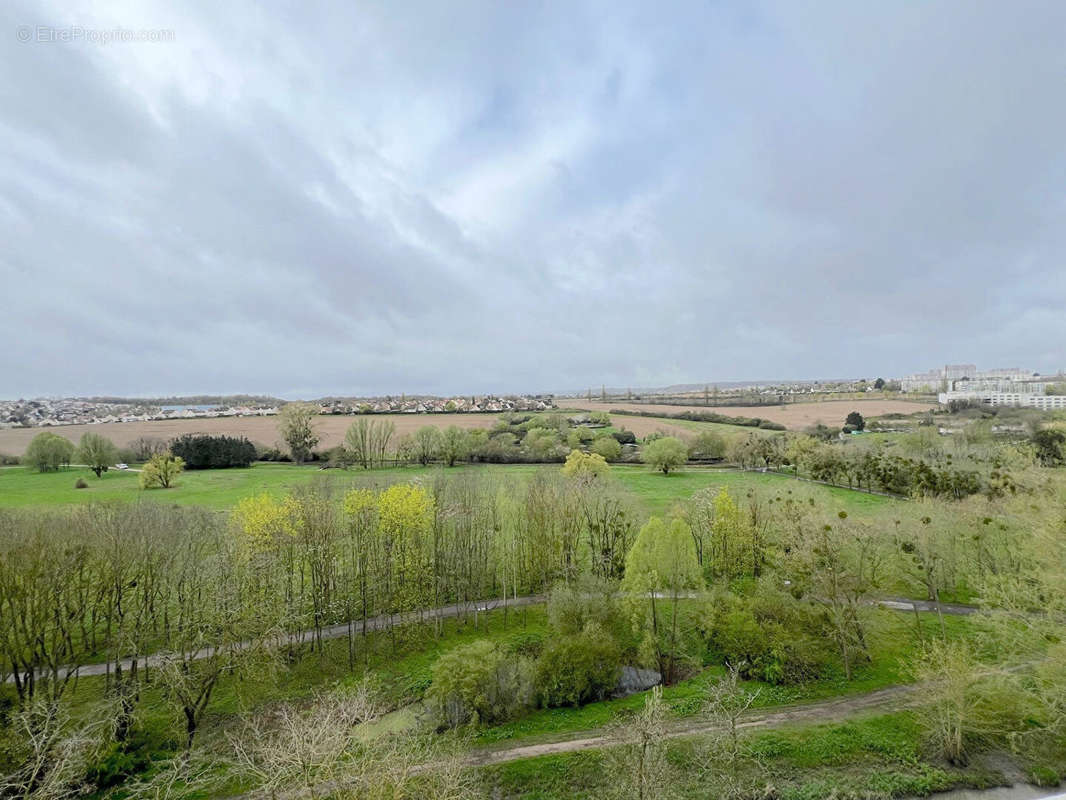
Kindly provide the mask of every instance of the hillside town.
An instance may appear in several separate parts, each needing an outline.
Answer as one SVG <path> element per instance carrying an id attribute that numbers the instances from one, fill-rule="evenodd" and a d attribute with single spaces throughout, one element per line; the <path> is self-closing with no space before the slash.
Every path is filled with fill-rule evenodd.
<path id="1" fill-rule="evenodd" d="M 277 414 L 283 401 L 265 403 L 230 404 L 175 403 L 158 405 L 146 400 L 104 401 L 82 398 L 36 398 L 13 400 L 0 400 L 0 428 L 27 427 L 46 427 L 80 424 L 98 424 L 176 419 L 264 416 Z M 442 397 L 402 395 L 398 397 L 358 398 L 326 398 L 314 401 L 319 406 L 321 414 L 338 415 L 377 413 L 429 414 L 434 413 L 501 413 L 511 411 L 541 411 L 557 408 L 552 395 L 464 396 Z"/>

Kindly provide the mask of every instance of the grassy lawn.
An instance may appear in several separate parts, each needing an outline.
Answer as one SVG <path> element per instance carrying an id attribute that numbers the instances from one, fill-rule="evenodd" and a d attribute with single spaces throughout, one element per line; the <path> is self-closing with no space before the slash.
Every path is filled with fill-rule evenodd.
<path id="1" fill-rule="evenodd" d="M 781 800 L 819 800 L 827 798 L 922 796 L 960 786 L 982 788 L 1003 782 L 1001 777 L 977 764 L 962 772 L 928 758 L 923 750 L 920 731 L 910 713 L 867 715 L 842 723 L 796 725 L 773 731 L 743 734 L 742 755 L 737 774 L 742 784 L 756 787 Z M 558 798 L 600 798 L 617 782 L 601 750 L 543 756 L 481 769 L 486 796 L 547 800 Z M 667 745 L 668 779 L 674 797 L 702 798 L 718 796 L 716 778 L 722 776 L 722 761 L 711 756 L 710 742 L 702 736 L 670 741 Z"/>
<path id="2" fill-rule="evenodd" d="M 886 503 L 897 502 L 889 498 L 850 490 L 803 483 L 779 474 L 730 471 L 716 468 L 688 467 L 681 471 L 664 475 L 643 466 L 616 466 L 611 469 L 621 483 L 637 496 L 651 514 L 664 514 L 673 503 L 691 496 L 696 491 L 710 487 L 727 489 L 736 496 L 742 496 L 751 488 L 782 492 L 792 491 L 810 492 L 829 507 L 855 512 L 883 507 Z"/>
<path id="3" fill-rule="evenodd" d="M 282 494 L 296 485 L 313 480 L 329 481 L 341 487 L 368 481 L 382 484 L 428 476 L 442 467 L 416 467 L 373 470 L 322 470 L 314 465 L 259 463 L 250 468 L 188 471 L 181 475 L 176 486 L 172 489 L 143 491 L 139 487 L 137 473 L 111 470 L 98 478 L 85 468 L 69 468 L 53 473 L 38 473 L 23 467 L 0 470 L 0 507 L 18 507 L 80 503 L 103 500 L 131 500 L 144 499 L 224 509 L 231 507 L 242 498 L 264 492 Z M 724 487 L 741 496 L 751 487 L 770 488 L 786 491 L 798 486 L 809 487 L 780 475 L 732 472 L 711 468 L 693 467 L 665 476 L 642 465 L 614 465 L 611 474 L 635 495 L 648 514 L 663 514 L 676 502 L 703 488 Z M 873 509 L 893 500 L 843 489 L 813 486 L 809 490 L 848 511 Z M 457 472 L 463 469 L 486 470 L 500 475 L 525 476 L 536 470 L 558 468 L 553 465 L 520 465 L 457 467 L 447 472 Z M 83 478 L 90 486 L 86 489 L 74 489 L 77 478 Z"/>
<path id="4" fill-rule="evenodd" d="M 913 615 L 881 609 L 872 612 L 869 623 L 870 663 L 857 665 L 853 678 L 849 683 L 841 671 L 811 683 L 789 686 L 777 686 L 755 681 L 744 682 L 747 690 L 759 692 L 753 707 L 768 707 L 810 702 L 863 693 L 911 682 L 901 665 L 920 646 Z M 531 737 L 548 737 L 588 730 L 605 725 L 640 708 L 644 702 L 644 693 L 624 698 L 593 703 L 577 708 L 555 708 L 538 710 L 514 721 L 480 730 L 477 738 L 482 744 Z M 676 719 L 701 715 L 708 686 L 723 675 L 723 667 L 713 664 L 696 675 L 664 689 L 662 697 Z M 949 637 L 964 638 L 973 633 L 973 625 L 965 617 L 947 617 L 944 622 Z M 920 616 L 925 636 L 932 636 L 939 630 L 935 613 L 921 613 Z"/>

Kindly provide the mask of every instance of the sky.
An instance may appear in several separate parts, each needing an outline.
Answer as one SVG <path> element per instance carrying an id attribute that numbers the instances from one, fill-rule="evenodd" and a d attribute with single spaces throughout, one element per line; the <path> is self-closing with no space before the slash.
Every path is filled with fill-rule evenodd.
<path id="1" fill-rule="evenodd" d="M 0 16 L 0 396 L 250 392 L 284 396 L 505 393 L 735 380 L 897 376 L 950 362 L 1051 371 L 1066 365 L 1066 5 L 1049 2 L 625 2 L 121 2 L 4 0 Z"/>

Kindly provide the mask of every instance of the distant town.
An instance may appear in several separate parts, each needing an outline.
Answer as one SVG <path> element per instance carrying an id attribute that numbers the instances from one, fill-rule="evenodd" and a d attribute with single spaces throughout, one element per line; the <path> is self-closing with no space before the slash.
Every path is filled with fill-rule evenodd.
<path id="1" fill-rule="evenodd" d="M 1034 371 L 1015 367 L 980 370 L 973 364 L 956 364 L 908 376 L 901 381 L 901 388 L 904 392 L 927 393 L 936 392 L 939 403 L 943 405 L 954 403 L 978 403 L 991 406 L 1031 407 L 1043 410 L 1066 409 L 1066 375 L 1042 376 Z"/>
<path id="2" fill-rule="evenodd" d="M 0 428 L 23 427 L 40 427 L 179 419 L 276 415 L 285 401 L 275 398 L 264 398 L 236 403 L 220 397 L 214 402 L 201 402 L 208 398 L 167 398 L 170 402 L 116 398 L 37 398 L 28 400 L 0 401 Z M 552 395 L 488 396 L 441 397 L 411 396 L 372 398 L 328 398 L 315 401 L 319 406 L 321 415 L 346 415 L 368 413 L 397 413 L 418 414 L 441 413 L 501 413 L 509 411 L 541 411 L 556 408 Z"/>
<path id="3" fill-rule="evenodd" d="M 313 401 L 324 415 L 380 414 L 494 413 L 542 411 L 559 408 L 557 399 L 564 401 L 594 400 L 717 406 L 769 405 L 808 401 L 822 395 L 827 397 L 877 393 L 931 398 L 934 394 L 941 405 L 973 402 L 991 406 L 1031 407 L 1046 410 L 1066 409 L 1066 375 L 1044 376 L 1031 370 L 1016 367 L 979 370 L 972 364 L 954 364 L 897 378 L 811 380 L 784 382 L 727 382 L 712 384 L 684 384 L 637 391 L 604 386 L 560 394 L 439 396 L 327 397 Z M 54 426 L 200 418 L 266 416 L 277 414 L 286 401 L 279 398 L 239 395 L 139 399 L 117 397 L 0 399 L 0 428 Z"/>

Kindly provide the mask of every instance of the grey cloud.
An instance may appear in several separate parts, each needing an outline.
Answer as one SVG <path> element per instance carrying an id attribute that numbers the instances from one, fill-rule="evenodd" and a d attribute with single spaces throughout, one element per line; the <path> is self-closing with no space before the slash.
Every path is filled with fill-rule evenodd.
<path id="1" fill-rule="evenodd" d="M 1066 339 L 1063 202 L 1066 167 L 1062 5 L 941 2 L 873 8 L 847 3 L 684 4 L 655 12 L 640 4 L 352 4 L 272 14 L 250 4 L 193 4 L 180 16 L 167 4 L 97 7 L 43 2 L 4 6 L 0 44 L 0 282 L 5 295 L 0 362 L 0 395 L 244 391 L 298 394 L 509 391 L 744 378 L 897 374 L 947 360 L 1058 368 Z M 17 25 L 62 23 L 173 27 L 176 41 L 163 44 L 21 44 L 14 40 Z"/>

